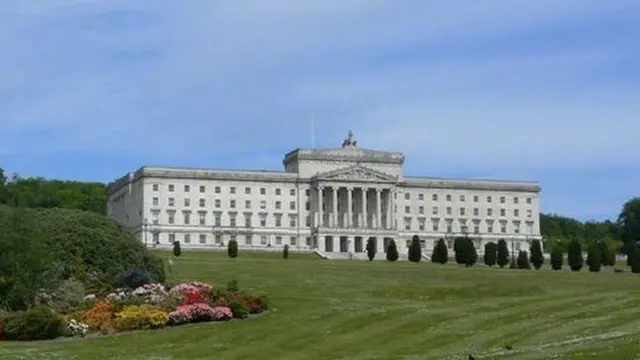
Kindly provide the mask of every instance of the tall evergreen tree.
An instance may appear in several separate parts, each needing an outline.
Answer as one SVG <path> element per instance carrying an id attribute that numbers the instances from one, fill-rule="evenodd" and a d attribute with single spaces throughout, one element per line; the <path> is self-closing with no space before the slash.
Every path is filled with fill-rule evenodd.
<path id="1" fill-rule="evenodd" d="M 640 273 L 640 245 L 636 244 L 635 246 L 629 248 L 630 251 L 627 256 L 630 258 L 631 268 L 631 272 L 634 273 Z"/>
<path id="2" fill-rule="evenodd" d="M 465 266 L 468 267 L 472 267 L 477 262 L 478 256 L 473 240 L 470 238 L 465 236 L 464 241 L 465 245 L 464 246 L 464 250 Z"/>
<path id="3" fill-rule="evenodd" d="M 587 254 L 587 258 L 586 262 L 590 272 L 598 272 L 601 270 L 602 262 L 602 255 L 600 247 L 597 243 L 593 243 L 588 247 Z"/>
<path id="4" fill-rule="evenodd" d="M 484 264 L 491 267 L 495 265 L 497 261 L 497 246 L 494 242 L 490 242 L 486 244 L 485 243 L 484 252 Z"/>
<path id="5" fill-rule="evenodd" d="M 448 250 L 444 239 L 440 238 L 437 242 L 433 250 L 432 256 L 432 260 L 430 260 L 434 263 L 444 264 L 448 262 Z"/>
<path id="6" fill-rule="evenodd" d="M 173 254 L 176 258 L 177 257 L 181 256 L 181 249 L 180 242 L 178 241 L 174 241 L 173 244 Z"/>
<path id="7" fill-rule="evenodd" d="M 422 250 L 420 240 L 418 235 L 414 235 L 410 244 L 408 256 L 408 260 L 412 262 L 420 262 L 422 255 Z"/>
<path id="8" fill-rule="evenodd" d="M 394 240 L 392 239 L 391 238 L 387 246 L 386 259 L 389 261 L 394 262 L 398 260 L 399 256 L 396 244 Z"/>
<path id="9" fill-rule="evenodd" d="M 283 249 L 283 259 L 288 259 L 289 255 L 289 245 L 287 244 L 286 243 Z"/>
<path id="10" fill-rule="evenodd" d="M 455 260 L 457 264 L 466 264 L 467 260 L 466 255 L 466 249 L 467 243 L 465 238 L 463 237 L 458 237 L 454 238 L 454 246 Z"/>
<path id="11" fill-rule="evenodd" d="M 531 262 L 536 270 L 540 269 L 544 263 L 544 257 L 540 240 L 533 240 L 531 244 L 530 253 L 531 251 Z"/>
<path id="12" fill-rule="evenodd" d="M 519 251 L 517 259 L 517 268 L 520 269 L 531 269 L 531 265 L 530 264 L 528 255 L 526 251 Z"/>
<path id="13" fill-rule="evenodd" d="M 366 244 L 366 250 L 369 261 L 373 261 L 375 257 L 376 253 L 376 246 L 374 242 L 374 238 L 373 237 L 369 237 Z"/>
<path id="14" fill-rule="evenodd" d="M 551 266 L 553 270 L 561 270 L 563 265 L 564 260 L 564 256 L 562 250 L 560 246 L 556 245 L 557 246 L 554 246 L 550 254 L 550 260 Z"/>
<path id="15" fill-rule="evenodd" d="M 501 238 L 498 242 L 497 249 L 497 264 L 502 268 L 509 263 L 509 251 L 505 240 Z"/>
<path id="16" fill-rule="evenodd" d="M 568 263 L 571 270 L 576 272 L 581 270 L 584 264 L 584 260 L 582 252 L 582 247 L 578 239 L 573 239 L 569 245 L 567 253 Z"/>
<path id="17" fill-rule="evenodd" d="M 228 251 L 228 256 L 233 259 L 237 257 L 238 255 L 238 244 L 236 240 L 231 240 L 228 242 L 227 253 Z"/>

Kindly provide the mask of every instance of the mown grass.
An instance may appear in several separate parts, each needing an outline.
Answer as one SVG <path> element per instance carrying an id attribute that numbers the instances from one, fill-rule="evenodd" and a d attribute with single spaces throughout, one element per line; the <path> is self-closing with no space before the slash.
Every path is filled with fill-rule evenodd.
<path id="1" fill-rule="evenodd" d="M 34 343 L 5 343 L 0 345 L 0 360 L 31 359 L 158 359 L 288 359 L 293 360 L 342 359 L 466 359 L 469 352 L 479 359 L 633 359 L 640 356 L 640 321 L 639 276 L 630 274 L 553 272 L 549 270 L 527 271 L 480 267 L 466 268 L 450 265 L 347 261 L 325 261 L 306 255 L 292 254 L 289 260 L 281 260 L 280 254 L 242 253 L 236 260 L 229 260 L 223 252 L 185 252 L 175 263 L 172 281 L 196 279 L 221 284 L 236 278 L 241 288 L 250 289 L 268 296 L 273 309 L 263 315 L 244 321 L 204 324 L 80 340 L 68 340 Z M 504 345 L 511 345 L 513 350 L 505 350 Z"/>

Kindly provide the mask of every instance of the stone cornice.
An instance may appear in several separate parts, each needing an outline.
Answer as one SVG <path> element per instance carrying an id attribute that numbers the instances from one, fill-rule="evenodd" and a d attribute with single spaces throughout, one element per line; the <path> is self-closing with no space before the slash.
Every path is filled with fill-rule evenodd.
<path id="1" fill-rule="evenodd" d="M 399 183 L 400 187 L 417 188 L 454 189 L 467 190 L 507 191 L 522 192 L 541 192 L 540 185 L 536 182 L 501 181 L 497 180 L 444 179 L 440 178 L 412 177 L 405 177 L 403 182 Z"/>
<path id="2" fill-rule="evenodd" d="M 285 166 L 293 162 L 303 160 L 341 162 L 363 162 L 387 164 L 402 165 L 405 159 L 403 154 L 398 152 L 390 152 L 366 149 L 362 149 L 353 147 L 345 147 L 347 148 L 325 149 L 296 149 L 288 153 L 284 156 L 283 163 Z"/>

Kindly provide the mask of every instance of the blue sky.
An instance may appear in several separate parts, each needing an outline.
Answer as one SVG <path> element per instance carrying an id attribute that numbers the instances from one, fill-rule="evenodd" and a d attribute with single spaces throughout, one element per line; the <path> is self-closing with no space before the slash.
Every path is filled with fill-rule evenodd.
<path id="1" fill-rule="evenodd" d="M 351 128 L 361 147 L 405 152 L 407 175 L 538 180 L 543 188 L 542 210 L 585 219 L 615 218 L 623 202 L 640 192 L 640 44 L 640 3 L 636 0 L 482 0 L 402 0 L 236 0 L 232 1 L 34 0 L 3 0 L 0 12 L 0 167 L 19 174 L 72 179 L 109 181 L 142 165 L 281 169 L 282 155 L 293 148 L 311 146 L 311 117 L 315 118 L 317 147 L 337 147 Z"/>

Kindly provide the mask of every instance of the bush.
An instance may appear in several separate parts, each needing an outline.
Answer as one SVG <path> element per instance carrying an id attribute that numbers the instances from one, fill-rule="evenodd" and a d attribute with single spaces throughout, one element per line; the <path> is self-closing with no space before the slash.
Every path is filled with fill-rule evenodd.
<path id="1" fill-rule="evenodd" d="M 396 244 L 394 240 L 392 239 L 391 238 L 387 246 L 386 259 L 389 261 L 394 262 L 398 260 L 399 256 Z"/>
<path id="2" fill-rule="evenodd" d="M 229 307 L 231 310 L 234 318 L 243 319 L 243 318 L 247 318 L 249 314 L 249 309 L 244 306 L 241 302 L 237 300 L 234 300 L 229 303 Z"/>
<path id="3" fill-rule="evenodd" d="M 431 261 L 434 263 L 444 264 L 448 262 L 448 250 L 445 242 L 442 238 L 437 241 L 437 242 L 433 250 L 432 255 Z"/>
<path id="4" fill-rule="evenodd" d="M 123 310 L 116 314 L 115 325 L 116 329 L 121 331 L 140 330 L 146 330 L 162 328 L 168 323 L 169 318 L 168 313 L 158 307 L 150 305 L 131 305 L 125 307 Z"/>
<path id="5" fill-rule="evenodd" d="M 550 260 L 551 266 L 553 270 L 561 270 L 563 265 L 564 259 L 563 253 L 561 248 L 559 246 L 555 246 L 552 250 L 550 254 Z"/>
<path id="6" fill-rule="evenodd" d="M 502 268 L 506 265 L 509 264 L 509 251 L 505 240 L 501 238 L 498 242 L 497 247 L 497 263 L 500 268 Z"/>
<path id="7" fill-rule="evenodd" d="M 606 241 L 601 240 L 597 242 L 601 260 L 602 264 L 602 266 L 615 266 L 616 256 L 615 251 L 614 249 L 610 249 Z"/>
<path id="8" fill-rule="evenodd" d="M 65 314 L 80 306 L 85 302 L 84 298 L 86 293 L 83 283 L 75 279 L 71 278 L 62 282 L 55 291 L 49 292 L 44 291 L 38 294 L 35 299 L 36 306 L 41 305 L 49 307 L 57 313 L 61 314 Z"/>
<path id="9" fill-rule="evenodd" d="M 570 242 L 567 253 L 569 267 L 570 267 L 572 271 L 576 272 L 581 270 L 584 264 L 584 261 L 582 252 L 582 248 L 580 242 L 576 239 Z"/>
<path id="10" fill-rule="evenodd" d="M 459 264 L 463 264 L 467 267 L 473 266 L 477 261 L 477 252 L 474 244 L 472 240 L 468 237 L 459 237 L 454 240 L 454 247 L 456 262 Z"/>
<path id="11" fill-rule="evenodd" d="M 517 259 L 517 268 L 520 269 L 531 269 L 531 266 L 529 260 L 528 255 L 526 251 L 519 251 Z"/>
<path id="12" fill-rule="evenodd" d="M 154 280 L 150 273 L 144 269 L 134 268 L 135 269 L 130 269 L 119 274 L 115 283 L 115 288 L 124 288 L 133 290 L 144 285 L 150 284 L 154 283 Z"/>
<path id="13" fill-rule="evenodd" d="M 2 335 L 5 340 L 29 341 L 55 339 L 65 333 L 65 325 L 63 319 L 50 309 L 43 306 L 39 306 L 23 311 L 9 314 L 0 320 L 3 325 L 4 331 Z"/>
<path id="14" fill-rule="evenodd" d="M 410 245 L 408 253 L 408 260 L 415 263 L 420 262 L 422 255 L 422 250 L 420 240 L 418 235 L 414 235 L 410 244 Z"/>
<path id="15" fill-rule="evenodd" d="M 97 303 L 89 310 L 80 315 L 80 319 L 83 323 L 87 324 L 91 330 L 98 331 L 109 331 L 115 328 L 114 320 L 115 314 L 115 309 L 112 303 L 103 300 Z"/>
<path id="16" fill-rule="evenodd" d="M 230 258 L 234 259 L 235 258 L 238 256 L 238 244 L 236 240 L 230 240 L 228 244 L 227 252 L 229 257 Z"/>
<path id="17" fill-rule="evenodd" d="M 636 245 L 637 246 L 629 247 L 629 251 L 630 250 L 627 254 L 628 259 L 628 263 L 630 263 L 631 271 L 633 273 L 640 273 L 640 246 Z"/>
<path id="18" fill-rule="evenodd" d="M 369 261 L 373 261 L 377 252 L 376 245 L 374 242 L 374 238 L 372 237 L 371 237 L 367 240 L 366 247 L 367 256 L 369 260 Z"/>
<path id="19" fill-rule="evenodd" d="M 544 257 L 540 240 L 533 240 L 531 244 L 530 250 L 531 252 L 531 258 L 530 260 L 536 270 L 540 269 L 544 263 Z"/>
<path id="20" fill-rule="evenodd" d="M 485 243 L 484 252 L 484 264 L 491 267 L 495 265 L 497 260 L 497 246 L 494 242 L 490 242 L 486 244 Z"/>
<path id="21" fill-rule="evenodd" d="M 181 245 L 179 241 L 174 241 L 173 244 L 173 254 L 176 258 L 177 257 L 181 256 Z"/>
<path id="22" fill-rule="evenodd" d="M 289 245 L 285 245 L 283 249 L 283 259 L 288 259 L 289 255 Z"/>
<path id="23" fill-rule="evenodd" d="M 455 260 L 457 264 L 465 264 L 466 260 L 465 255 L 465 249 L 466 243 L 465 238 L 461 237 L 458 237 L 454 238 L 454 254 Z"/>
<path id="24" fill-rule="evenodd" d="M 601 256 L 602 256 L 601 250 L 598 244 L 594 243 L 589 246 L 587 252 L 587 258 L 586 263 L 590 272 L 600 272 L 602 264 L 602 260 Z"/>

